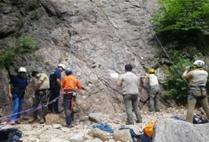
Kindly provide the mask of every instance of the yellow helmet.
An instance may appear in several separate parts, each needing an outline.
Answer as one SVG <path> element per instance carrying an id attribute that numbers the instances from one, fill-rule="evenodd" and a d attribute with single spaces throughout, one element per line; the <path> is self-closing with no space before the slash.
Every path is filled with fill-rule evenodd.
<path id="1" fill-rule="evenodd" d="M 148 71 L 149 74 L 155 74 L 155 69 L 153 68 L 149 68 Z"/>

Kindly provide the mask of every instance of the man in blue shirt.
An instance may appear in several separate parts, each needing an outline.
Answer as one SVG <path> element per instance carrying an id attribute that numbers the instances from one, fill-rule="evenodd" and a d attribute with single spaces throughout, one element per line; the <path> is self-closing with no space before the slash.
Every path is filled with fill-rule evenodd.
<path id="1" fill-rule="evenodd" d="M 59 64 L 55 70 L 50 74 L 50 94 L 49 101 L 51 101 L 55 99 L 57 100 L 56 101 L 52 103 L 48 106 L 48 110 L 53 113 L 59 113 L 59 99 L 56 99 L 56 98 L 60 96 L 61 82 L 61 74 L 65 69 L 65 65 L 63 64 Z"/>
<path id="2" fill-rule="evenodd" d="M 9 98 L 12 102 L 12 116 L 10 118 L 10 123 L 13 124 L 19 123 L 18 119 L 20 118 L 22 109 L 22 105 L 26 88 L 28 84 L 27 78 L 26 76 L 26 72 L 27 72 L 26 68 L 22 67 L 21 66 L 18 70 L 18 74 L 16 75 L 10 75 L 10 82 L 8 91 Z"/>

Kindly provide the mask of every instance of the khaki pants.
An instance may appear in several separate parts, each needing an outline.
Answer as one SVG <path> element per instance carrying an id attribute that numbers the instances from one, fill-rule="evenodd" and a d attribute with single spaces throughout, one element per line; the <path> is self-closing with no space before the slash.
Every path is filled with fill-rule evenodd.
<path id="1" fill-rule="evenodd" d="M 127 117 L 127 123 L 130 124 L 134 124 L 134 119 L 133 112 L 132 112 L 133 110 L 135 114 L 137 119 L 137 122 L 141 122 L 142 120 L 142 118 L 139 110 L 138 103 L 138 95 L 128 94 L 123 96 L 126 112 L 127 114 L 128 119 Z"/>
<path id="2" fill-rule="evenodd" d="M 188 95 L 187 102 L 188 100 L 188 108 L 187 112 L 186 121 L 191 122 L 192 124 L 193 120 L 193 115 L 195 107 L 197 102 L 199 101 L 204 110 L 206 114 L 208 119 L 209 119 L 209 113 L 208 100 L 207 96 L 202 98 L 196 98 L 192 95 L 190 95 L 192 94 Z"/>
<path id="3" fill-rule="evenodd" d="M 38 118 L 38 114 L 39 116 L 41 120 L 41 121 L 45 121 L 45 117 L 47 113 L 47 106 L 43 106 L 47 104 L 49 91 L 46 89 L 45 90 L 41 90 L 36 92 L 35 95 L 34 99 L 33 100 L 33 108 L 38 110 L 34 111 L 33 115 L 34 119 L 37 119 Z M 41 108 L 40 109 L 36 109 L 40 106 L 38 105 L 41 105 Z"/>
<path id="4" fill-rule="evenodd" d="M 154 86 L 150 87 L 149 93 L 150 97 L 149 102 L 149 111 L 151 112 L 156 111 L 154 112 L 159 112 L 160 111 L 159 106 L 159 100 L 160 90 L 159 85 Z"/>

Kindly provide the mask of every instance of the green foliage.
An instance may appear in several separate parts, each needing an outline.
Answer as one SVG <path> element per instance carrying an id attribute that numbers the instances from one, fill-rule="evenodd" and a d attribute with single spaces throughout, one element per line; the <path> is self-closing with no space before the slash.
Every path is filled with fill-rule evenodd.
<path id="1" fill-rule="evenodd" d="M 32 37 L 28 36 L 21 36 L 17 41 L 17 45 L 19 49 L 20 52 L 30 52 L 37 49 L 38 48 L 38 44 L 36 42 Z"/>
<path id="2" fill-rule="evenodd" d="M 201 31 L 208 30 L 209 28 L 209 0 L 159 0 L 161 5 L 161 7 L 159 11 L 154 15 L 152 20 L 155 27 L 155 31 L 158 33 L 166 32 L 193 31 L 199 32 Z"/>
<path id="3" fill-rule="evenodd" d="M 32 37 L 28 36 L 21 36 L 21 37 L 17 39 L 17 44 L 16 42 L 17 47 L 9 48 L 9 49 L 5 51 L 0 53 L 0 68 L 7 67 L 14 61 L 16 56 L 22 56 L 24 54 L 28 53 L 32 53 L 33 51 L 38 49 L 38 45 L 34 39 Z"/>
<path id="4" fill-rule="evenodd" d="M 12 60 L 15 55 L 15 54 L 14 50 L 10 50 L 0 53 L 0 68 L 2 68 L 11 64 L 12 62 Z"/>
<path id="5" fill-rule="evenodd" d="M 181 74 L 182 75 L 184 71 L 187 66 L 192 65 L 192 62 L 187 58 L 180 54 L 181 53 L 176 52 L 174 55 L 174 59 L 175 59 L 174 63 L 169 68 L 168 78 L 163 84 L 164 88 L 167 90 L 168 90 L 170 96 L 176 100 L 176 102 L 180 103 L 184 103 L 186 101 L 187 91 L 187 82 L 181 78 Z"/>

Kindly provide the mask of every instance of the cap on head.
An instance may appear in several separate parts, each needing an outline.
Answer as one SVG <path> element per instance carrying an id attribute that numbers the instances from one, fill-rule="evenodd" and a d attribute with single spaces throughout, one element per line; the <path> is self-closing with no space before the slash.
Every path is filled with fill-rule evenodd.
<path id="1" fill-rule="evenodd" d="M 63 64 L 58 64 L 58 68 L 63 68 L 61 69 L 65 70 L 66 66 Z"/>
<path id="2" fill-rule="evenodd" d="M 154 68 L 149 68 L 148 71 L 149 74 L 155 74 L 155 72 L 156 72 Z"/>
<path id="3" fill-rule="evenodd" d="M 195 65 L 197 67 L 201 68 L 205 66 L 205 62 L 201 60 L 197 60 L 192 64 Z"/>
<path id="4" fill-rule="evenodd" d="M 26 73 L 27 71 L 25 67 L 20 67 L 18 70 L 19 73 Z"/>

